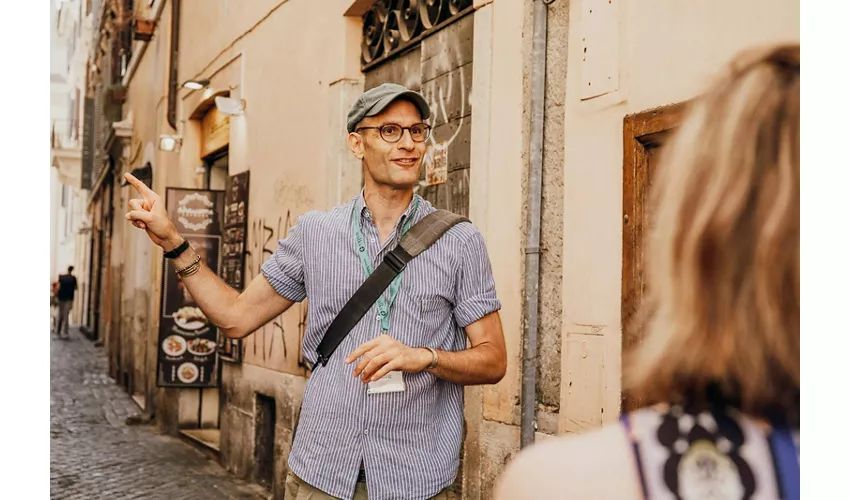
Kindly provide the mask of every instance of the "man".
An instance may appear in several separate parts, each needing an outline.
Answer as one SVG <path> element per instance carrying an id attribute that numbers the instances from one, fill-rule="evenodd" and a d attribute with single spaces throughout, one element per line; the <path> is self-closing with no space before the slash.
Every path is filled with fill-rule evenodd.
<path id="1" fill-rule="evenodd" d="M 68 340 L 69 336 L 68 331 L 69 315 L 73 305 L 74 296 L 77 289 L 77 281 L 73 274 L 74 266 L 69 266 L 65 275 L 60 275 L 58 279 L 58 285 L 55 293 L 55 297 L 58 309 L 55 330 L 57 337 L 61 339 L 63 338 L 62 332 L 64 332 L 64 338 Z"/>
<path id="2" fill-rule="evenodd" d="M 391 285 L 343 341 L 325 366 L 317 366 L 308 381 L 288 464 L 291 471 L 286 482 L 286 498 L 368 498 L 373 499 L 446 498 L 446 490 L 456 477 L 462 438 L 464 385 L 497 383 L 505 375 L 506 352 L 493 276 L 482 236 L 470 223 L 460 223 L 406 266 L 396 287 Z M 240 295 L 206 268 L 198 268 L 196 255 L 186 245 L 167 217 L 162 199 L 129 174 L 127 178 L 145 198 L 131 201 L 127 218 L 167 252 L 175 250 L 174 268 L 184 272 L 183 280 L 205 314 L 229 337 L 242 338 L 309 295 L 310 303 L 302 355 L 315 366 L 317 346 L 337 313 L 411 226 L 436 209 L 414 192 L 431 127 L 424 123 L 431 113 L 422 95 L 395 84 L 385 84 L 361 94 L 347 116 L 348 143 L 353 154 L 363 162 L 364 190 L 353 200 L 328 212 L 309 212 L 301 217 L 262 268 L 263 272 Z"/>

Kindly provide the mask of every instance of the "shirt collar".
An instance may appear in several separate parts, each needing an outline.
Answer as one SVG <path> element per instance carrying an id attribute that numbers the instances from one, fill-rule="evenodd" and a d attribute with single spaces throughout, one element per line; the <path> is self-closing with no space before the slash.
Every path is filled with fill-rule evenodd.
<path id="1" fill-rule="evenodd" d="M 355 209 L 361 216 L 371 221 L 372 219 L 371 213 L 365 203 L 364 191 L 362 188 L 360 193 L 355 200 Z M 414 217 L 414 208 L 416 205 L 416 200 L 419 196 L 418 194 L 414 194 L 408 206 L 405 211 L 400 217 L 396 227 L 399 227 L 407 221 L 410 217 Z"/>

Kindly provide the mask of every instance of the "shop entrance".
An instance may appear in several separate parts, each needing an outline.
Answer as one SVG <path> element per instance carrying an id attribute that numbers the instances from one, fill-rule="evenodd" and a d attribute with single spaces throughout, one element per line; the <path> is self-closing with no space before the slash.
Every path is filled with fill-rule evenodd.
<path id="1" fill-rule="evenodd" d="M 197 391 L 197 421 L 196 428 L 185 428 L 180 431 L 183 435 L 217 452 L 220 450 L 220 423 L 221 407 L 224 400 L 222 374 L 222 362 L 217 362 L 217 374 L 218 386 L 199 389 L 191 389 Z M 228 181 L 229 149 L 227 145 L 209 154 L 203 158 L 204 170 L 204 180 L 202 188 L 212 190 L 226 190 Z"/>

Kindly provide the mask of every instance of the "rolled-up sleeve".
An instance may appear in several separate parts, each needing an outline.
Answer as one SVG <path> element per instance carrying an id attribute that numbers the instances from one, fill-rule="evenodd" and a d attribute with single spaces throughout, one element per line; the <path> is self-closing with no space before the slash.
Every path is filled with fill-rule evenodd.
<path id="1" fill-rule="evenodd" d="M 304 227 L 304 219 L 300 217 L 296 225 L 291 228 L 285 238 L 279 241 L 276 252 L 268 258 L 262 266 L 262 273 L 273 288 L 282 296 L 294 302 L 301 302 L 306 296 L 306 289 L 304 281 L 303 237 Z"/>
<path id="2" fill-rule="evenodd" d="M 459 326 L 464 327 L 501 308 L 501 304 L 496 295 L 495 284 L 490 261 L 483 238 L 477 229 L 467 240 L 461 253 L 461 260 L 458 275 L 454 313 L 456 322 Z"/>

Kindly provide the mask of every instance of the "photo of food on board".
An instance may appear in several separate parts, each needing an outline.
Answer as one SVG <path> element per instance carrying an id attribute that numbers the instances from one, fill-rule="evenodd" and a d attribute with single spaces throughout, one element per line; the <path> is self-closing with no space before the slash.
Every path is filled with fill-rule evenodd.
<path id="1" fill-rule="evenodd" d="M 184 306 L 177 310 L 173 315 L 174 323 L 181 329 L 189 331 L 194 331 L 202 328 L 207 325 L 208 321 L 206 317 L 199 307 L 193 306 Z"/>
<path id="2" fill-rule="evenodd" d="M 199 375 L 199 370 L 197 366 L 193 363 L 184 363 L 177 368 L 177 377 L 181 382 L 186 383 L 194 383 L 197 379 Z"/>
<path id="3" fill-rule="evenodd" d="M 185 339 L 178 335 L 170 335 L 163 340 L 162 347 L 166 355 L 174 357 L 182 355 L 187 349 L 187 343 Z"/>
<path id="4" fill-rule="evenodd" d="M 188 350 L 191 354 L 199 356 L 203 356 L 208 355 L 212 353 L 216 350 L 216 343 L 210 339 L 200 338 L 196 338 L 188 341 Z"/>

